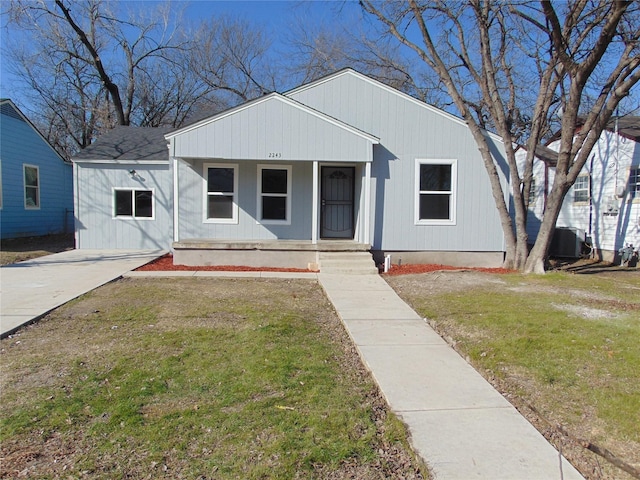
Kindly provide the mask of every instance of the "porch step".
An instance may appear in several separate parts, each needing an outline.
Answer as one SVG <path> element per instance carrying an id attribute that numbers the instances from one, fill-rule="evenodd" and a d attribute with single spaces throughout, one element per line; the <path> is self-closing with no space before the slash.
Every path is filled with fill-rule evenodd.
<path id="1" fill-rule="evenodd" d="M 319 252 L 318 254 L 320 273 L 337 274 L 378 274 L 378 270 L 374 263 L 372 255 L 368 252 Z"/>

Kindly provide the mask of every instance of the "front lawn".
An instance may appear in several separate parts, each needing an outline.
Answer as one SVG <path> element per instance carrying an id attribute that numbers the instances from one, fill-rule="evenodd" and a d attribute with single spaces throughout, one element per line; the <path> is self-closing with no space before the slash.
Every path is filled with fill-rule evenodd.
<path id="1" fill-rule="evenodd" d="M 405 427 L 392 415 L 360 361 L 326 297 L 315 281 L 204 279 L 126 279 L 106 285 L 58 309 L 40 322 L 1 342 L 2 385 L 0 423 L 1 454 L 0 477 L 62 478 L 182 478 L 189 479 L 338 478 L 423 478 L 407 444 Z"/>
<path id="2" fill-rule="evenodd" d="M 609 450 L 627 463 L 640 468 L 640 272 L 619 269 L 612 275 L 578 275 L 561 272 L 549 273 L 543 276 L 499 275 L 474 272 L 439 272 L 386 278 L 396 291 L 422 315 L 480 371 L 563 450 L 588 478 L 632 478 L 577 444 L 576 439 L 587 441 Z M 568 437 L 560 432 L 568 431 Z"/>

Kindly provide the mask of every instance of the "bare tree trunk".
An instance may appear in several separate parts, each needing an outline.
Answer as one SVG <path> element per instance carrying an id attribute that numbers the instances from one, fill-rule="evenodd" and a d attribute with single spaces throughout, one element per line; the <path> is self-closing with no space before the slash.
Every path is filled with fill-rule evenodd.
<path id="1" fill-rule="evenodd" d="M 117 117 L 119 125 L 129 125 L 129 121 L 125 116 L 122 102 L 118 86 L 110 78 L 105 69 L 101 58 L 98 52 L 87 36 L 87 35 L 74 20 L 69 10 L 64 4 L 62 0 L 55 0 L 55 2 L 62 12 L 68 23 L 76 33 L 79 39 L 91 55 L 92 61 L 100 78 L 103 83 L 104 87 L 110 94 Z"/>

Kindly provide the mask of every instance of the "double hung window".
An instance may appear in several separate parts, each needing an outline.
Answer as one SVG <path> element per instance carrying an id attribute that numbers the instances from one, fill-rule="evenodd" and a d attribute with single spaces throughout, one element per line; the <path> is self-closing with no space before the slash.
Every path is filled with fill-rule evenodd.
<path id="1" fill-rule="evenodd" d="M 449 225 L 455 224 L 456 186 L 457 173 L 456 168 L 457 164 L 456 160 L 416 160 L 416 195 L 415 210 L 416 224 Z"/>
<path id="2" fill-rule="evenodd" d="M 238 181 L 238 169 L 237 165 L 225 164 L 207 164 L 204 166 L 205 190 L 205 203 L 204 208 L 205 216 L 204 221 L 210 223 L 237 223 L 238 219 L 238 205 L 237 201 Z"/>
<path id="3" fill-rule="evenodd" d="M 260 223 L 286 224 L 290 224 L 291 194 L 291 166 L 275 166 L 258 165 L 258 219 Z"/>
<path id="4" fill-rule="evenodd" d="M 24 201 L 25 209 L 40 209 L 40 193 L 39 170 L 38 166 L 27 165 L 23 165 L 24 189 Z"/>
<path id="5" fill-rule="evenodd" d="M 628 186 L 630 197 L 636 199 L 640 199 L 640 167 L 630 168 L 629 182 Z"/>
<path id="6" fill-rule="evenodd" d="M 590 193 L 589 190 L 589 175 L 579 175 L 576 180 L 573 187 L 573 198 L 574 202 L 588 202 Z"/>

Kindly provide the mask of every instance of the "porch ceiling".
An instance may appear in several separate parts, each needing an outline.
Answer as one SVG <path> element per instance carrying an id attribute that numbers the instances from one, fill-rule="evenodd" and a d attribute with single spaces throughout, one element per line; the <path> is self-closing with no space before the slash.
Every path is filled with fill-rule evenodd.
<path id="1" fill-rule="evenodd" d="M 196 158 L 240 160 L 254 160 L 270 162 L 296 161 L 347 162 L 371 162 L 373 157 L 373 145 L 379 143 L 376 137 L 279 94 L 275 93 L 266 96 L 174 132 L 166 136 L 170 143 L 171 156 L 182 158 Z"/>

